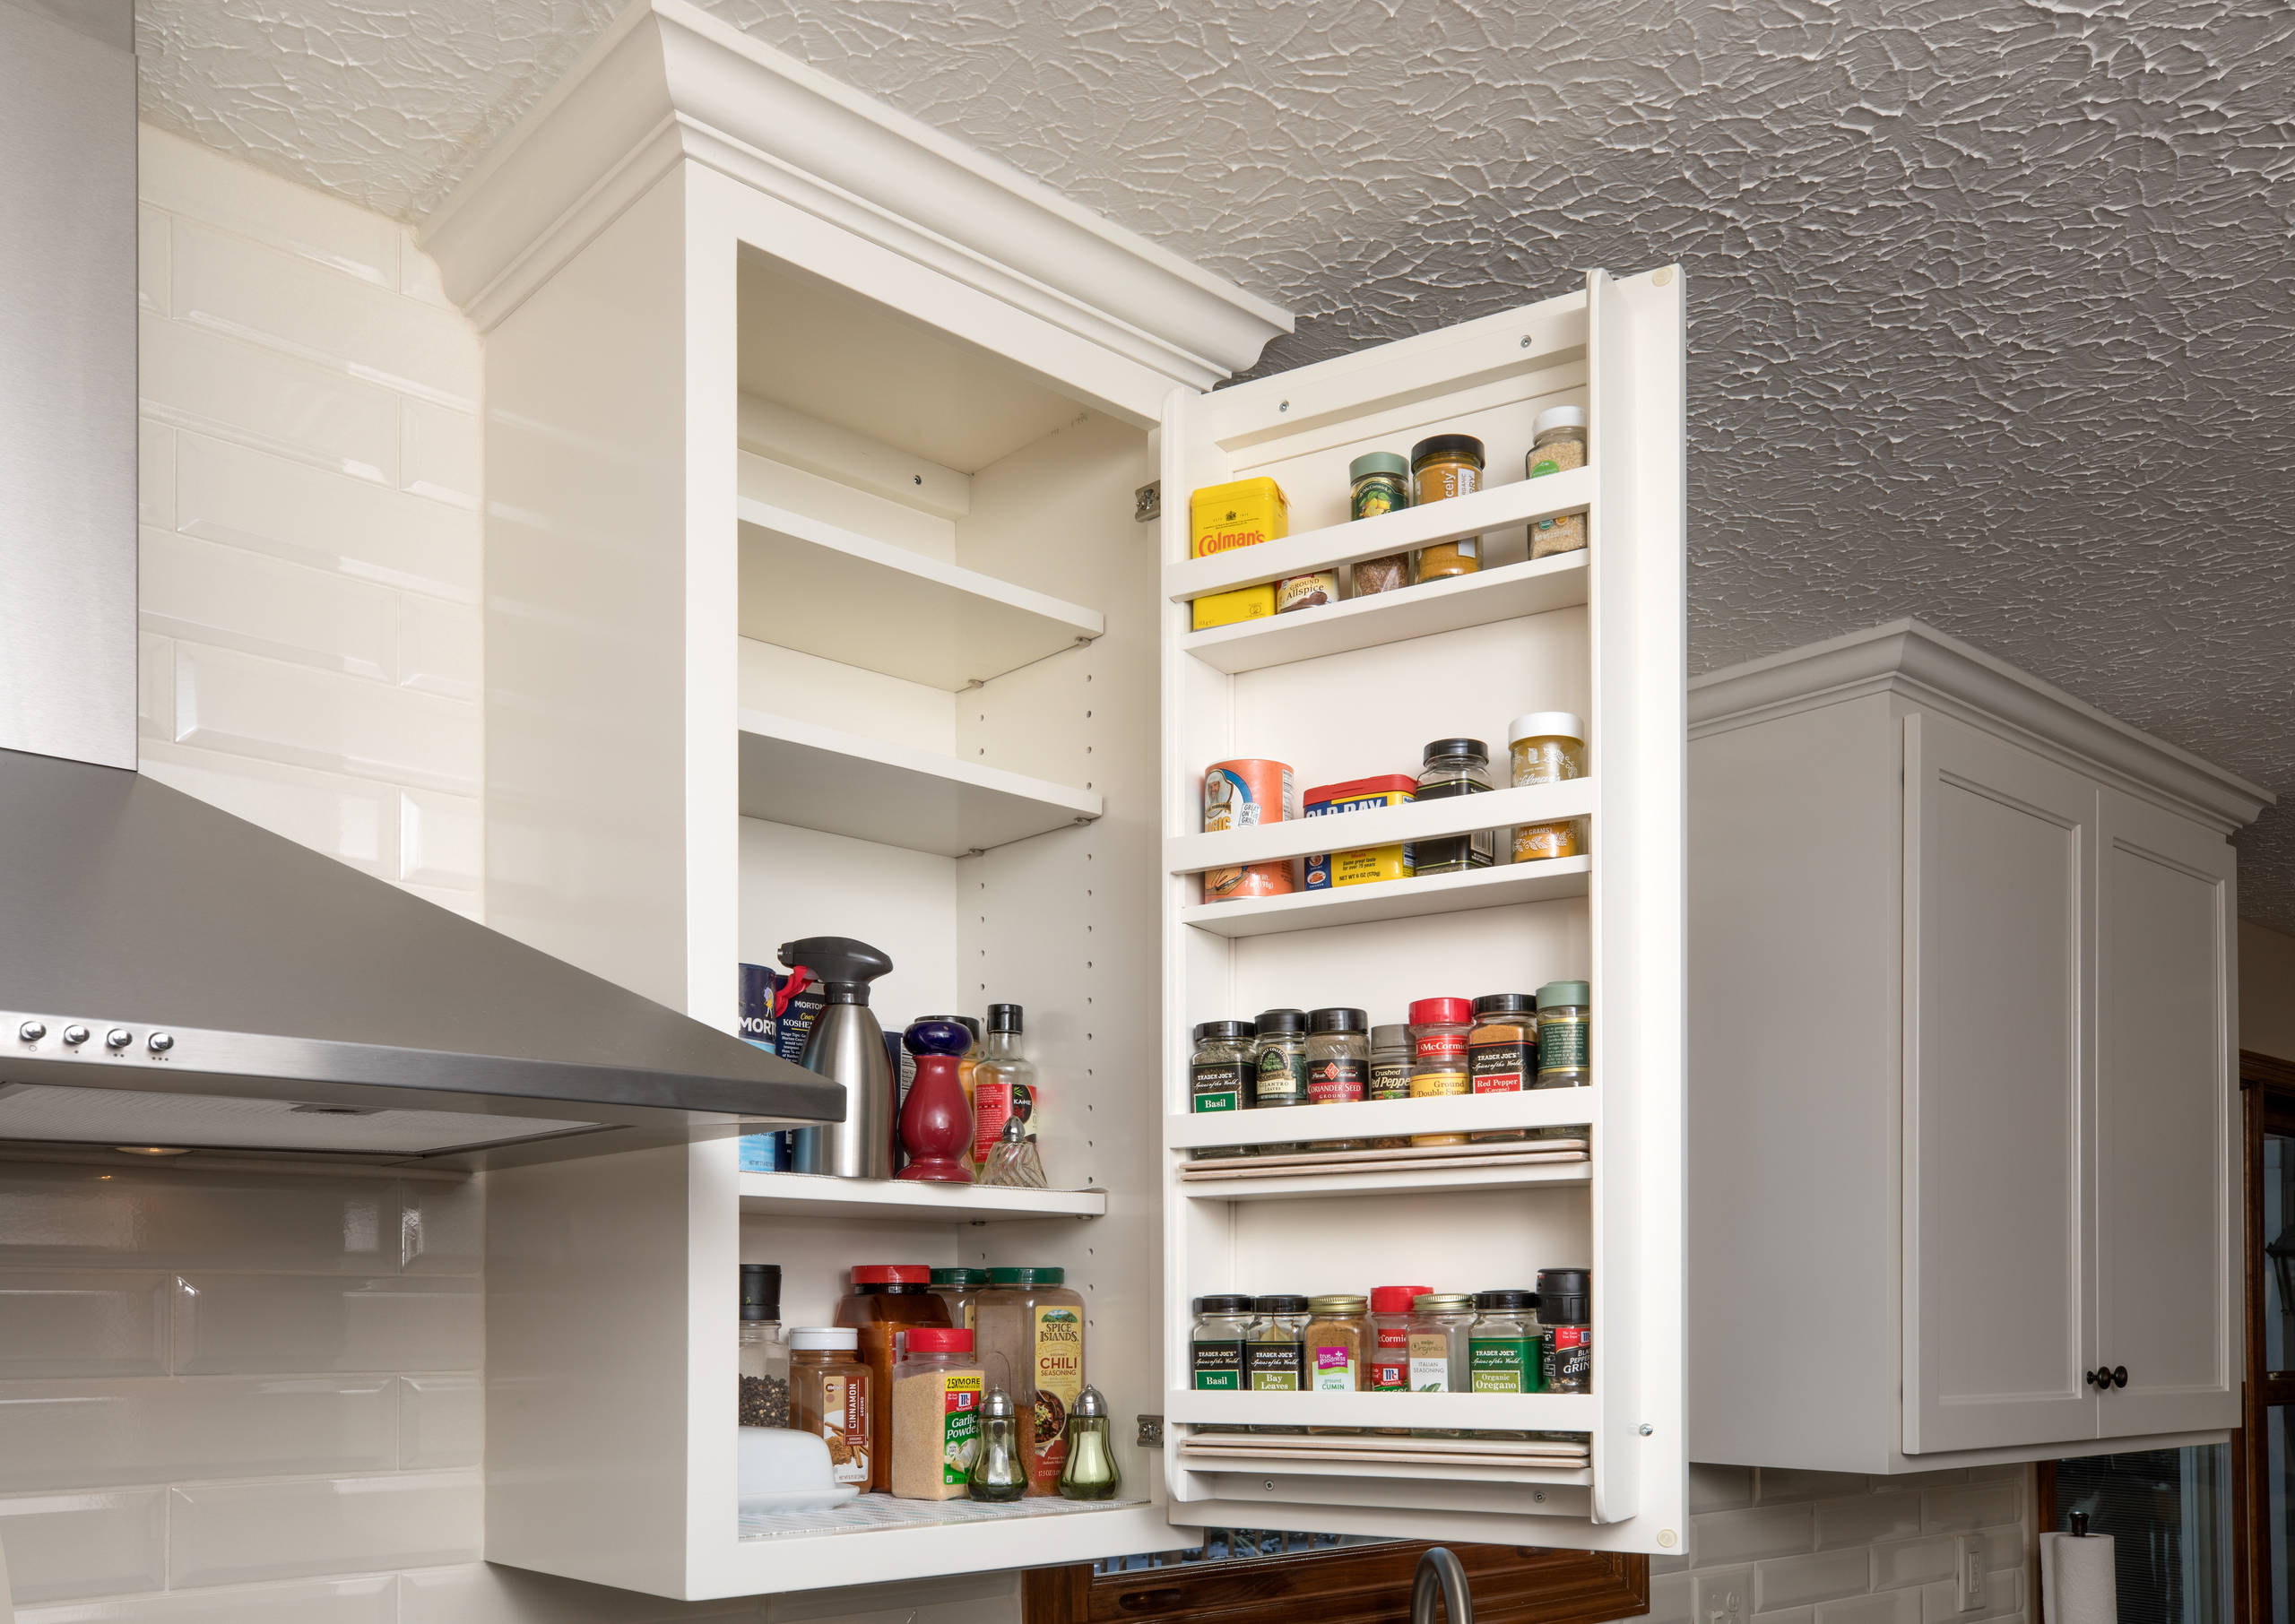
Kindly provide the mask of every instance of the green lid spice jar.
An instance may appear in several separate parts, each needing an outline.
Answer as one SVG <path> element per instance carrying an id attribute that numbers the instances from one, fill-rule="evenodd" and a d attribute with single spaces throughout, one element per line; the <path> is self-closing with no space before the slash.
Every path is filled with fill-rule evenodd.
<path id="1" fill-rule="evenodd" d="M 1253 1317 L 1254 1300 L 1247 1294 L 1215 1294 L 1196 1299 L 1196 1317 L 1191 1343 L 1191 1387 L 1199 1391 L 1241 1391 L 1243 1386 L 1244 1353 Z"/>
<path id="2" fill-rule="evenodd" d="M 1537 1317 L 1538 1299 L 1535 1292 L 1517 1289 L 1478 1292 L 1474 1299 L 1477 1316 L 1469 1335 L 1468 1373 L 1472 1392 L 1520 1394 L 1542 1391 L 1540 1331 Z"/>
<path id="3" fill-rule="evenodd" d="M 1407 508 L 1410 504 L 1410 466 L 1407 458 L 1393 452 L 1373 452 L 1354 459 L 1350 465 L 1350 521 Z M 1355 598 L 1396 590 L 1412 584 L 1410 555 L 1403 553 L 1356 562 L 1352 567 L 1352 592 Z"/>
<path id="4" fill-rule="evenodd" d="M 947 1306 L 950 1326 L 968 1330 L 975 1330 L 974 1303 L 979 1292 L 990 1283 L 990 1274 L 985 1268 L 967 1267 L 933 1267 L 930 1278 L 932 1291 Z"/>
<path id="5" fill-rule="evenodd" d="M 1552 981 L 1541 987 L 1537 994 L 1538 1035 L 1537 1086 L 1541 1088 L 1589 1085 L 1590 1082 L 1590 990 L 1586 980 Z"/>

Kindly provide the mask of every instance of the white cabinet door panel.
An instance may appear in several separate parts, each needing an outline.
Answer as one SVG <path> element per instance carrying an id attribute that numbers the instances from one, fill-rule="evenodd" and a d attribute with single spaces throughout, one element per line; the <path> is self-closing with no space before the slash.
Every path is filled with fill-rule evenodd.
<path id="1" fill-rule="evenodd" d="M 2095 1137 L 2098 1362 L 2128 1376 L 2098 1404 L 2100 1436 L 2107 1438 L 2237 1426 L 2239 1419 L 2232 1338 L 2230 1112 L 2236 1092 L 2232 1075 L 2233 851 L 2223 838 L 2189 821 L 2107 789 L 2102 802 L 2097 1127 Z"/>
<path id="2" fill-rule="evenodd" d="M 2091 1438 L 2097 1407 L 2084 1377 L 2091 1363 L 2090 1222 L 2083 1207 L 2083 1125 L 2092 1107 L 2094 1067 L 2088 1030 L 2096 972 L 2089 920 L 2094 905 L 2099 790 L 2091 782 L 2027 750 L 1932 714 L 1905 719 L 1906 1137 L 1904 1450 L 1909 1454 Z"/>

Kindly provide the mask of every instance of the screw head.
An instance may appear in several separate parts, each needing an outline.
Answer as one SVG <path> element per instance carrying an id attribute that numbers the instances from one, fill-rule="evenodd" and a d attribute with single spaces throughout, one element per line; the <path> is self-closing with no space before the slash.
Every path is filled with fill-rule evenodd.
<path id="1" fill-rule="evenodd" d="M 39 1021 L 26 1021 L 19 1027 L 19 1038 L 26 1042 L 38 1042 L 46 1036 L 48 1028 Z"/>
<path id="2" fill-rule="evenodd" d="M 1287 412 L 1290 403 L 1286 399 L 1278 402 L 1278 412 Z"/>
<path id="3" fill-rule="evenodd" d="M 1529 335 L 1523 335 L 1520 340 L 1520 348 L 1526 350 L 1533 348 L 1533 338 Z"/>
<path id="4" fill-rule="evenodd" d="M 114 1050 L 124 1050 L 133 1042 L 134 1034 L 126 1028 L 114 1028 L 108 1032 L 105 1040 L 106 1046 Z"/>
<path id="5" fill-rule="evenodd" d="M 162 1031 L 152 1032 L 147 1041 L 147 1046 L 152 1052 L 163 1053 L 172 1049 L 175 1041 L 171 1033 Z"/>
<path id="6" fill-rule="evenodd" d="M 1654 1430 L 1650 1423 L 1641 1423 L 1638 1430 L 1640 1435 L 1644 1437 L 1652 1436 Z"/>
<path id="7" fill-rule="evenodd" d="M 68 1046 L 77 1046 L 86 1041 L 90 1035 L 90 1030 L 83 1024 L 74 1024 L 66 1026 L 61 1035 L 65 1044 Z"/>

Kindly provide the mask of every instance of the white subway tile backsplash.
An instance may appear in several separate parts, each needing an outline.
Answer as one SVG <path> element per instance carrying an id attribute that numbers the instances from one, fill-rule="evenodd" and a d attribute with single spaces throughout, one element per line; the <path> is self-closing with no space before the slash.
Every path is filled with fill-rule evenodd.
<path id="1" fill-rule="evenodd" d="M 482 1266 L 484 1235 L 483 1185 L 476 1179 L 409 1179 L 401 1185 L 400 1251 L 403 1271 L 411 1274 L 479 1274 Z"/>
<path id="2" fill-rule="evenodd" d="M 1650 1585 L 1650 1608 L 1645 1617 L 1653 1624 L 1691 1624 L 1693 1585 L 1693 1576 L 1686 1571 L 1652 1576 Z"/>
<path id="3" fill-rule="evenodd" d="M 183 433 L 177 455 L 178 527 L 190 534 L 267 551 L 383 584 L 408 588 L 475 604 L 483 545 L 476 514 L 205 436 Z"/>
<path id="4" fill-rule="evenodd" d="M 155 742 L 171 739 L 174 729 L 174 662 L 172 640 L 151 633 L 138 631 L 138 719 L 139 749 L 148 748 Z"/>
<path id="5" fill-rule="evenodd" d="M 180 136 L 145 125 L 139 132 L 139 193 L 144 202 L 186 218 L 231 230 L 300 255 L 315 263 L 388 287 L 396 281 L 400 245 L 409 235 L 405 228 L 382 215 L 253 168 Z"/>
<path id="6" fill-rule="evenodd" d="M 146 630 L 386 681 L 394 666 L 397 596 L 383 587 L 266 554 L 147 527 L 142 533 L 139 550 L 140 621 Z"/>
<path id="7" fill-rule="evenodd" d="M 140 420 L 138 444 L 138 523 L 164 528 L 173 527 L 176 517 L 175 489 L 175 431 L 163 425 Z"/>
<path id="8" fill-rule="evenodd" d="M 0 1270 L 0 1379 L 82 1377 L 164 1376 L 169 1370 L 169 1335 L 166 1306 L 170 1276 L 140 1272 L 100 1273 L 55 1273 Z"/>
<path id="9" fill-rule="evenodd" d="M 139 763 L 145 774 L 304 845 L 385 878 L 395 877 L 398 869 L 396 790 L 379 782 L 145 739 Z M 166 669 L 172 671 L 172 644 Z"/>
<path id="10" fill-rule="evenodd" d="M 476 1472 L 341 1477 L 323 1481 L 201 1484 L 170 1490 L 169 1564 L 171 1586 L 241 1584 L 264 1579 L 469 1562 L 479 1559 L 482 1546 L 483 1481 Z"/>
<path id="11" fill-rule="evenodd" d="M 486 919 L 483 896 L 481 892 L 400 881 L 400 889 L 475 922 L 484 923 Z"/>
<path id="12" fill-rule="evenodd" d="M 230 336 L 146 313 L 141 321 L 139 386 L 145 413 L 172 424 L 215 433 L 365 479 L 394 483 L 398 476 L 397 398 L 388 392 Z"/>
<path id="13" fill-rule="evenodd" d="M 138 210 L 138 307 L 163 315 L 169 314 L 171 220 L 166 213 L 145 205 Z"/>
<path id="14" fill-rule="evenodd" d="M 1867 1545 L 1882 1541 L 1906 1538 L 1922 1532 L 1920 1492 L 1888 1487 L 1866 1496 L 1846 1498 L 1823 1503 L 1817 1507 L 1818 1544 L 1823 1548 Z"/>
<path id="15" fill-rule="evenodd" d="M 402 1573 L 399 1624 L 698 1624 L 760 1620 L 766 1617 L 756 1597 L 685 1603 L 631 1592 L 572 1582 L 507 1568 L 472 1564 Z"/>
<path id="16" fill-rule="evenodd" d="M 479 720 L 473 707 L 420 693 L 232 651 L 178 641 L 176 649 L 176 742 L 335 772 L 474 793 L 481 769 Z"/>
<path id="17" fill-rule="evenodd" d="M 476 891 L 482 883 L 483 824 L 481 804 L 474 798 L 411 790 L 400 792 L 400 878 L 429 886 Z"/>
<path id="18" fill-rule="evenodd" d="M 1703 1566 L 1809 1551 L 1814 1547 L 1814 1507 L 1805 1504 L 1709 1512 L 1699 1516 L 1697 1523 L 1698 1563 Z"/>
<path id="19" fill-rule="evenodd" d="M 17 1624 L 396 1624 L 395 1580 L 385 1574 L 285 1584 L 192 1591 L 126 1597 L 100 1602 L 17 1610 Z"/>
<path id="20" fill-rule="evenodd" d="M 320 1173 L 283 1177 L 188 1169 L 127 1168 L 103 1170 L 63 1163 L 0 1162 L 0 1265 L 12 1269 L 44 1268 L 212 1269 L 370 1274 L 391 1273 L 401 1266 L 407 1213 L 402 1181 Z M 463 1237 L 463 1273 L 476 1272 L 475 1248 Z"/>
<path id="21" fill-rule="evenodd" d="M 1924 1491 L 1925 1514 L 1924 1531 L 1932 1533 L 1970 1530 L 2017 1522 L 2022 1511 L 2021 1483 L 1996 1481 L 1931 1488 Z"/>
<path id="22" fill-rule="evenodd" d="M 13 1599 L 19 1604 L 156 1589 L 165 1578 L 165 1507 L 163 1490 L 140 1489 L 122 1491 L 46 1494 L 0 1499 L 0 1545 L 4 1545 Z"/>
<path id="23" fill-rule="evenodd" d="M 340 1276 L 236 1274 L 201 1271 L 179 1276 L 173 1295 L 176 1370 L 178 1375 L 477 1370 L 482 1348 L 482 1297 L 475 1279 L 345 1279 Z"/>
<path id="24" fill-rule="evenodd" d="M 429 1469 L 481 1465 L 483 1453 L 483 1383 L 477 1375 L 402 1376 L 399 1405 L 399 1466 Z"/>
<path id="25" fill-rule="evenodd" d="M 1754 1605 L 1752 1568 L 1748 1566 L 1738 1566 L 1701 1569 L 1691 1574 L 1693 1618 L 1702 1622 L 1731 1618 L 1749 1619 Z"/>
<path id="26" fill-rule="evenodd" d="M 1815 1624 L 1921 1624 L 1920 1592 L 1911 1590 L 1880 1593 L 1823 1603 L 1815 1608 Z"/>
<path id="27" fill-rule="evenodd" d="M 478 422 L 472 414 L 413 400 L 403 400 L 400 479 L 402 488 L 476 511 L 479 502 L 481 461 Z"/>
<path id="28" fill-rule="evenodd" d="M 216 1378 L 100 1381 L 25 1381 L 0 1384 L 0 1490 L 24 1491 L 160 1482 L 185 1479 L 389 1469 L 396 1460 L 396 1386 L 391 1378 Z"/>
<path id="29" fill-rule="evenodd" d="M 1979 1606 L 1967 1611 L 1961 1611 L 1958 1586 L 1953 1582 L 1934 1583 L 1920 1588 L 1923 1624 L 1981 1624 L 1981 1620 L 2003 1619 L 2020 1614 L 2025 1607 L 2023 1590 L 2026 1575 L 2021 1565 L 2014 1568 L 1985 1574 L 1985 1595 Z"/>
<path id="30" fill-rule="evenodd" d="M 474 410 L 478 393 L 479 346 L 476 335 L 458 313 L 437 308 L 359 278 L 342 275 L 279 250 L 186 221 L 178 222 L 172 244 L 172 314 L 394 388 L 420 391 L 443 404 Z"/>
<path id="31" fill-rule="evenodd" d="M 1754 1497 L 1754 1476 L 1752 1468 L 1693 1463 L 1689 1467 L 1688 1506 L 1692 1514 L 1751 1504 Z"/>
<path id="32" fill-rule="evenodd" d="M 1764 1613 L 1866 1592 L 1871 1586 L 1869 1553 L 1863 1550 L 1851 1550 L 1762 1560 L 1754 1566 L 1755 1610 Z"/>
<path id="33" fill-rule="evenodd" d="M 474 607 L 404 593 L 398 598 L 396 680 L 403 686 L 474 703 L 481 697 L 482 677 L 481 659 L 481 635 L 480 615 Z"/>
<path id="34" fill-rule="evenodd" d="M 1756 1496 L 1762 1502 L 1834 1497 L 1865 1492 L 1866 1479 L 1858 1474 L 1771 1468 L 1760 1468 L 1756 1476 Z"/>

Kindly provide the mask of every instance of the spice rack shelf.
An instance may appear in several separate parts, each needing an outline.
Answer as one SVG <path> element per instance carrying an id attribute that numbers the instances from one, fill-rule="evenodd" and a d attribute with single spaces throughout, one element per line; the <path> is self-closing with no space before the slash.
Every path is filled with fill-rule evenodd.
<path id="1" fill-rule="evenodd" d="M 1223 903 L 1184 905 L 1177 911 L 1181 923 L 1218 937 L 1238 938 L 1586 896 L 1591 884 L 1591 859 L 1578 857 L 1499 866 L 1461 873 L 1381 881 L 1268 897 L 1243 897 Z"/>
<path id="2" fill-rule="evenodd" d="M 1262 1478 L 1302 1477 L 1389 1481 L 1427 1481 L 1500 1485 L 1522 1484 L 1589 1488 L 1594 1479 L 1591 1468 L 1478 1461 L 1469 1457 L 1417 1461 L 1379 1459 L 1359 1461 L 1300 1460 L 1279 1453 L 1200 1455 L 1182 1443 L 1178 1457 L 1189 1471 L 1209 1478 L 1236 1473 Z"/>
<path id="3" fill-rule="evenodd" d="M 1319 1392 L 1281 1393 L 1175 1389 L 1166 1393 L 1165 1421 L 1188 1425 L 1248 1426 L 1287 1425 L 1368 1429 L 1404 1427 L 1588 1433 L 1596 1426 L 1600 1411 L 1595 1394 L 1527 1394 Z"/>
<path id="4" fill-rule="evenodd" d="M 1172 835 L 1165 842 L 1166 868 L 1173 874 L 1192 874 L 1209 868 L 1303 856 L 1341 845 L 1350 849 L 1416 841 L 1592 815 L 1597 799 L 1596 780 L 1590 777 L 1560 782 L 1494 790 L 1485 793 L 1395 806 L 1365 808 L 1347 813 L 1343 820 L 1298 819 L 1214 832 Z M 1334 841 L 1334 830 L 1343 825 L 1344 840 Z"/>
<path id="5" fill-rule="evenodd" d="M 1492 486 L 1473 494 L 1325 527 L 1200 558 L 1185 559 L 1165 566 L 1162 591 L 1175 602 L 1371 558 L 1391 555 L 1548 517 L 1588 511 L 1594 499 L 1598 471 L 1591 462 L 1583 468 Z"/>
<path id="6" fill-rule="evenodd" d="M 747 497 L 740 498 L 741 635 L 950 692 L 995 678 L 1103 635 L 1106 623 L 1100 612 Z"/>
<path id="7" fill-rule="evenodd" d="M 853 1535 L 892 1530 L 931 1528 L 989 1528 L 1051 1516 L 1076 1517 L 1114 1516 L 1146 1507 L 1144 1498 L 1096 1504 L 1044 1497 L 995 1505 L 966 1499 L 929 1502 L 871 1493 L 827 1509 L 801 1512 L 742 1512 L 739 1524 L 743 1542 L 774 1541 Z"/>
<path id="8" fill-rule="evenodd" d="M 1378 1197 L 1591 1184 L 1591 1162 L 1581 1161 L 1511 1166 L 1462 1168 L 1427 1167 L 1380 1170 L 1373 1168 L 1288 1177 L 1274 1176 L 1183 1181 L 1177 1187 L 1181 1195 L 1192 1201 L 1257 1201 L 1315 1198 L 1331 1196 Z"/>
<path id="9" fill-rule="evenodd" d="M 1280 1110 L 1171 1114 L 1165 1118 L 1165 1144 L 1176 1151 L 1239 1145 L 1281 1144 L 1421 1134 L 1447 1134 L 1584 1125 L 1598 1128 L 1602 1090 L 1598 1083 L 1589 1087 L 1534 1089 L 1518 1093 L 1315 1104 Z"/>
<path id="10" fill-rule="evenodd" d="M 740 712 L 739 806 L 740 815 L 948 857 L 964 856 L 1102 816 L 1104 799 L 1092 792 L 768 712 Z"/>
<path id="11" fill-rule="evenodd" d="M 1233 675 L 1586 604 L 1589 574 L 1587 553 L 1581 549 L 1290 613 L 1243 621 L 1181 636 L 1180 651 L 1225 674 Z"/>
<path id="12" fill-rule="evenodd" d="M 1089 1219 L 1105 1216 L 1108 1194 L 1101 1189 L 1047 1190 L 920 1181 L 849 1179 L 792 1173 L 750 1173 L 740 1175 L 740 1208 L 745 1214 L 769 1216 L 927 1221 L 937 1218 L 972 1223 L 1057 1217 Z"/>

